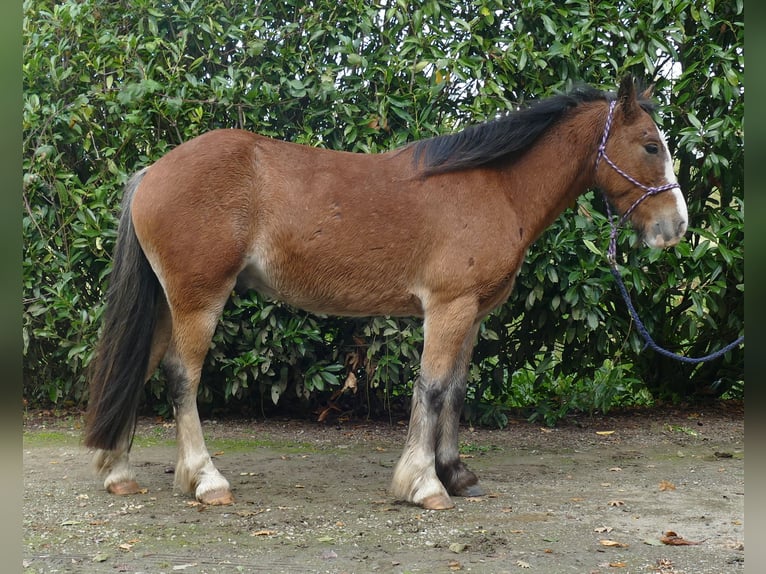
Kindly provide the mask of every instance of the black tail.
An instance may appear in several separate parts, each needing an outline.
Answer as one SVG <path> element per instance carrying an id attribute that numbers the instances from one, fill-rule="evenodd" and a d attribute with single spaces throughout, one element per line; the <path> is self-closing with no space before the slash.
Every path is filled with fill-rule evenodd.
<path id="1" fill-rule="evenodd" d="M 133 176 L 125 188 L 109 287 L 107 294 L 100 341 L 90 372 L 90 393 L 84 442 L 86 446 L 113 451 L 124 437 L 130 435 L 130 440 L 135 429 L 136 415 L 147 371 L 156 319 L 156 307 L 160 284 L 138 242 L 131 217 L 131 206 L 133 195 L 146 171 L 142 170 Z"/>

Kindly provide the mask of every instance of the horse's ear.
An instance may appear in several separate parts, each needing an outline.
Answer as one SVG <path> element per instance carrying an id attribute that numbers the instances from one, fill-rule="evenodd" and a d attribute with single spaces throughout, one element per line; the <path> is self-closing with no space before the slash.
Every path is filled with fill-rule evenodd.
<path id="1" fill-rule="evenodd" d="M 618 91 L 617 98 L 623 113 L 626 122 L 630 123 L 637 115 L 640 109 L 636 97 L 635 81 L 632 75 L 628 74 L 622 78 Z"/>
<path id="2" fill-rule="evenodd" d="M 655 85 L 656 84 L 652 83 L 640 94 L 639 98 L 643 100 L 649 100 L 652 98 L 653 92 Z"/>

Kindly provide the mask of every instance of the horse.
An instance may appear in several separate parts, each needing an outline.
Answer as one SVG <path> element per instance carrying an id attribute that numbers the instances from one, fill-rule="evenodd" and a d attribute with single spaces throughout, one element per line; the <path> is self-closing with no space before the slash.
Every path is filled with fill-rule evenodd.
<path id="1" fill-rule="evenodd" d="M 140 491 L 129 457 L 143 387 L 159 366 L 165 374 L 176 422 L 177 459 L 174 486 L 206 505 L 234 503 L 231 485 L 213 464 L 203 437 L 196 401 L 202 366 L 226 301 L 236 289 L 254 289 L 264 296 L 310 312 L 343 316 L 415 316 L 423 318 L 424 340 L 403 452 L 394 468 L 389 494 L 399 501 L 434 510 L 454 508 L 453 497 L 483 495 L 478 478 L 459 457 L 458 433 L 472 351 L 482 318 L 507 300 L 528 247 L 583 192 L 598 187 L 618 213 L 629 213 L 632 226 L 650 247 L 667 248 L 682 240 L 689 217 L 666 142 L 653 119 L 652 87 L 640 89 L 631 75 L 623 77 L 616 93 L 583 84 L 454 133 L 421 140 L 381 153 L 349 153 L 284 142 L 239 129 L 216 129 L 184 142 L 132 176 L 125 187 L 100 338 L 91 367 L 84 444 L 93 451 L 93 463 L 107 491 L 118 496 Z"/>

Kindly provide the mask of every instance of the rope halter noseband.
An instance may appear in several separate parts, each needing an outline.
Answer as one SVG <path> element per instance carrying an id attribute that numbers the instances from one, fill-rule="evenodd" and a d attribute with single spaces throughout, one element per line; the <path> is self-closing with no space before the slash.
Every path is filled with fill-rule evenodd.
<path id="1" fill-rule="evenodd" d="M 677 182 L 653 187 L 647 186 L 638 181 L 620 168 L 609 158 L 606 152 L 606 143 L 611 129 L 616 103 L 613 99 L 610 103 L 604 130 L 598 150 L 595 166 L 597 170 L 601 159 L 631 183 L 645 192 L 628 208 L 615 225 L 608 198 L 604 192 L 604 196 L 610 227 L 610 240 L 607 255 L 610 265 L 610 269 L 637 329 L 648 347 L 662 355 L 689 364 L 696 364 L 718 358 L 744 342 L 744 336 L 741 336 L 731 343 L 713 353 L 700 357 L 688 357 L 676 354 L 658 345 L 653 339 L 638 315 L 625 286 L 617 266 L 617 251 L 616 247 L 618 230 L 640 203 L 647 198 L 680 186 Z"/>

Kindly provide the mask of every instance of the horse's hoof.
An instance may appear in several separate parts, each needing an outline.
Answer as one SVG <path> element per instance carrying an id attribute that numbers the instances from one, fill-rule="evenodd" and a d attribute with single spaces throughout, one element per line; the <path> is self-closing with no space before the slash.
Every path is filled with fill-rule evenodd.
<path id="1" fill-rule="evenodd" d="M 207 505 L 229 505 L 234 503 L 234 497 L 228 489 L 215 489 L 210 491 L 206 492 L 199 496 L 197 496 L 197 500 L 201 503 Z"/>
<path id="2" fill-rule="evenodd" d="M 422 507 L 428 510 L 446 510 L 454 508 L 455 505 L 447 494 L 437 494 L 425 498 L 421 503 Z"/>
<path id="3" fill-rule="evenodd" d="M 464 497 L 477 497 L 484 496 L 486 493 L 482 487 L 478 483 L 471 485 L 467 486 L 460 491 L 457 495 Z"/>
<path id="4" fill-rule="evenodd" d="M 118 482 L 110 484 L 107 488 L 107 490 L 110 494 L 119 495 L 131 495 L 139 493 L 140 489 L 138 483 L 134 480 L 128 480 L 126 481 Z"/>

